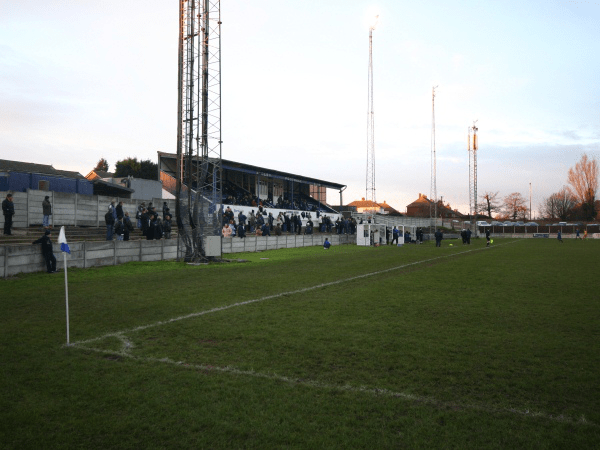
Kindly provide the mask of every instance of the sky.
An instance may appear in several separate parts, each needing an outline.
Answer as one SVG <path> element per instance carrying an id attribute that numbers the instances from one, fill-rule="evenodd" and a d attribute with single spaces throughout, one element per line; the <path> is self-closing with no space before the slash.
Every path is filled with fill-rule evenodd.
<path id="1" fill-rule="evenodd" d="M 222 0 L 221 5 L 222 35 L 222 158 L 348 185 L 342 196 L 344 204 L 366 197 L 367 125 L 369 26 L 375 14 L 380 16 L 373 38 L 376 201 L 386 202 L 401 212 L 422 193 L 431 196 L 432 87 L 437 85 L 435 103 L 437 196 L 465 214 L 469 208 L 467 132 L 476 119 L 478 128 L 478 193 L 497 192 L 500 199 L 516 191 L 531 200 L 534 214 L 543 200 L 567 184 L 567 173 L 585 153 L 600 160 L 600 1 L 545 0 L 380 1 L 332 0 Z M 157 161 L 157 151 L 176 152 L 178 2 L 174 0 L 27 1 L 0 0 L 0 159 L 50 164 L 59 169 L 88 173 L 102 157 L 112 164 L 127 157 Z M 328 203 L 339 204 L 339 193 L 328 190 Z"/>

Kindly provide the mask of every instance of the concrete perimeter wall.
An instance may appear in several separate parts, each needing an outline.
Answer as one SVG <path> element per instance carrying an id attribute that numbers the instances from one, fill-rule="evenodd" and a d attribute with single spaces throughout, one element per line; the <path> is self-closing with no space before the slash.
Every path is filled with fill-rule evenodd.
<path id="1" fill-rule="evenodd" d="M 80 242 L 69 244 L 71 254 L 67 254 L 67 261 L 68 267 L 86 268 L 97 266 L 115 265 L 135 261 L 156 261 L 177 259 L 177 239 L 167 240 L 153 240 L 90 242 Z M 352 244 L 356 242 L 355 236 L 337 235 L 290 235 L 286 236 L 234 238 L 223 238 L 222 243 L 223 254 L 243 252 L 253 252 L 270 249 L 290 248 L 321 245 L 327 236 L 333 245 Z M 6 245 L 0 247 L 0 275 L 5 278 L 21 273 L 32 273 L 46 270 L 44 260 L 41 254 L 40 245 Z M 59 245 L 54 242 L 54 253 L 57 260 L 57 270 L 62 270 L 64 266 L 64 257 Z M 180 257 L 184 253 L 180 247 Z"/>
<path id="2" fill-rule="evenodd" d="M 68 267 L 88 268 L 89 267 L 121 264 L 134 261 L 155 261 L 175 259 L 177 250 L 177 240 L 164 240 L 150 241 L 139 240 L 133 241 L 81 242 L 69 244 L 71 253 L 66 255 Z M 0 247 L 0 273 L 4 278 L 21 273 L 28 273 L 46 270 L 45 263 L 41 252 L 40 245 L 6 245 Z M 57 270 L 64 268 L 64 257 L 58 244 L 54 244 L 54 254 L 57 259 Z"/>
<path id="3" fill-rule="evenodd" d="M 128 211 L 131 219 L 134 220 L 138 205 L 145 200 L 127 199 L 115 197 L 75 194 L 36 190 L 29 189 L 25 192 L 12 192 L 15 211 L 13 218 L 13 227 L 22 228 L 32 225 L 41 225 L 43 220 L 42 203 L 46 195 L 50 197 L 50 201 L 52 205 L 52 216 L 50 216 L 50 224 L 54 226 L 105 226 L 104 216 L 111 201 L 115 200 L 115 206 L 122 200 L 124 211 Z M 165 200 L 173 213 L 175 212 L 175 200 L 170 200 L 159 198 L 154 198 L 145 201 L 146 205 L 151 201 L 155 207 L 158 213 L 162 215 L 162 205 Z M 4 200 L 8 192 L 0 192 L 0 201 Z M 4 225 L 4 216 L 0 213 L 0 226 Z"/>
<path id="4" fill-rule="evenodd" d="M 233 253 L 250 252 L 288 248 L 294 248 L 312 246 L 322 246 L 325 238 L 328 238 L 332 245 L 356 244 L 356 235 L 329 235 L 325 234 L 309 235 L 291 235 L 273 236 L 251 236 L 243 238 L 235 237 L 222 239 L 222 250 L 223 254 Z"/>

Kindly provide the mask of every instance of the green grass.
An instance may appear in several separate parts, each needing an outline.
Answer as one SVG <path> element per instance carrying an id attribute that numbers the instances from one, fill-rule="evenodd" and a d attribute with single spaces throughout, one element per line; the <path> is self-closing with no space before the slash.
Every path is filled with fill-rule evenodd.
<path id="1" fill-rule="evenodd" d="M 230 255 L 232 263 L 198 266 L 168 262 L 131 264 L 69 272 L 71 346 L 65 346 L 64 278 L 60 275 L 32 274 L 1 281 L 0 365 L 0 448 L 449 448 L 592 448 L 600 446 L 600 301 L 598 276 L 600 241 L 513 240 L 497 238 L 491 249 L 480 239 L 471 245 L 417 246 L 369 248 L 336 246 L 327 251 L 319 247 Z"/>

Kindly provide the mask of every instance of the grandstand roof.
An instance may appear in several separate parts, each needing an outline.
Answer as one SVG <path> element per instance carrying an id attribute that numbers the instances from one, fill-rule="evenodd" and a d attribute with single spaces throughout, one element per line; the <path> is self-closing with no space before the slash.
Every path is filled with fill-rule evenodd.
<path id="1" fill-rule="evenodd" d="M 234 161 L 222 159 L 222 165 L 223 169 L 241 172 L 273 178 L 277 178 L 300 183 L 305 183 L 323 186 L 327 188 L 339 190 L 344 189 L 346 185 L 341 184 L 305 176 L 252 165 Z M 162 152 L 158 152 L 159 161 L 161 158 L 170 159 L 176 159 L 177 154 Z"/>

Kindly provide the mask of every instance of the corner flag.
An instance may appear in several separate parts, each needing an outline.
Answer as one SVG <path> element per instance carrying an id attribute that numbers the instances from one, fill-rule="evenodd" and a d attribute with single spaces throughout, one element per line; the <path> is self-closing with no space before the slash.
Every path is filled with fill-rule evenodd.
<path id="1" fill-rule="evenodd" d="M 66 240 L 64 226 L 62 226 L 59 235 L 58 239 L 58 243 L 60 243 L 63 254 L 64 262 L 65 284 L 66 306 L 66 327 L 67 341 L 67 345 L 70 345 L 69 317 L 68 291 L 67 265 L 67 253 L 70 254 L 70 250 Z"/>
<path id="2" fill-rule="evenodd" d="M 59 234 L 58 241 L 58 242 L 61 246 L 61 252 L 65 252 L 70 254 L 70 249 L 67 243 L 67 241 L 65 235 L 64 226 L 62 226 Z"/>

